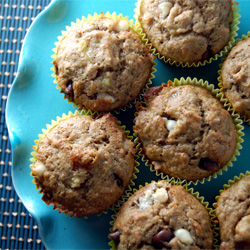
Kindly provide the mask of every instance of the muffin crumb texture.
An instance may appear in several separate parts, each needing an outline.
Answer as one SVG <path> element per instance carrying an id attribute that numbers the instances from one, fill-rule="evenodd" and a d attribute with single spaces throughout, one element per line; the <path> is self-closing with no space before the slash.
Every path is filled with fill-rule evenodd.
<path id="1" fill-rule="evenodd" d="M 99 213 L 108 208 L 121 197 L 128 185 L 132 176 L 134 169 L 134 143 L 127 138 L 125 133 L 119 126 L 115 117 L 107 114 L 101 117 L 95 118 L 88 115 L 78 115 L 61 121 L 46 134 L 45 138 L 40 140 L 36 154 L 36 162 L 31 166 L 33 175 L 37 186 L 43 194 L 43 200 L 49 205 L 53 204 L 59 211 L 68 213 L 72 216 L 86 216 L 95 213 Z"/>
<path id="2" fill-rule="evenodd" d="M 157 50 L 161 56 L 165 56 L 166 59 L 170 58 L 173 61 L 186 63 L 187 62 L 191 64 L 208 59 L 218 53 L 230 41 L 230 25 L 233 19 L 232 4 L 231 0 L 217 0 L 211 1 L 207 0 L 203 1 L 185 0 L 141 0 L 139 19 L 140 24 L 146 34 L 149 41 Z"/>
<path id="3" fill-rule="evenodd" d="M 143 152 L 150 161 L 156 170 L 172 177 L 189 180 L 198 180 L 207 177 L 217 171 L 228 163 L 235 152 L 237 141 L 237 132 L 233 120 L 228 111 L 224 109 L 223 105 L 206 89 L 202 87 L 190 85 L 176 86 L 178 87 L 162 85 L 164 86 L 153 87 L 147 90 L 144 96 L 147 105 L 139 107 L 139 112 L 135 119 L 134 131 L 137 133 L 142 146 Z"/>
<path id="4" fill-rule="evenodd" d="M 122 108 L 137 97 L 142 91 L 149 81 L 153 64 L 153 60 L 148 48 L 144 45 L 139 36 L 130 26 L 128 21 L 124 19 L 118 20 L 100 16 L 99 20 L 94 20 L 78 23 L 71 27 L 59 43 L 56 58 L 53 63 L 54 63 L 57 80 L 62 92 L 68 100 L 78 105 L 80 109 L 85 108 L 94 111 L 109 111 L 115 109 Z"/>
<path id="5" fill-rule="evenodd" d="M 129 198 L 127 202 L 122 206 L 116 217 L 112 232 L 109 236 L 115 241 L 117 249 L 193 249 L 211 249 L 213 240 L 209 213 L 198 200 L 190 194 L 181 186 L 175 186 L 171 185 L 165 181 L 154 182 L 142 188 Z M 146 200 L 152 200 L 142 209 L 137 203 Z"/>
<path id="6" fill-rule="evenodd" d="M 220 248 L 221 250 L 232 249 L 250 249 L 250 175 L 244 177 L 235 183 L 230 186 L 229 188 L 222 192 L 218 199 L 217 207 L 215 211 L 219 221 L 220 229 L 220 240 L 221 238 Z"/>
<path id="7" fill-rule="evenodd" d="M 240 41 L 235 45 L 226 58 L 225 62 L 223 63 L 221 73 L 223 88 L 226 96 L 229 100 L 233 107 L 241 116 L 245 116 L 248 119 L 250 119 L 250 36 L 244 40 Z"/>

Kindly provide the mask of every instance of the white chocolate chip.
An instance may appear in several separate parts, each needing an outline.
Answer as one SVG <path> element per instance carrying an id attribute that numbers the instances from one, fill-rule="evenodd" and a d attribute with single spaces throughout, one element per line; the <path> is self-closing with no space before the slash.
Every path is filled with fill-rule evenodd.
<path id="1" fill-rule="evenodd" d="M 177 123 L 175 120 L 169 120 L 165 117 L 163 117 L 163 119 L 165 122 L 165 127 L 170 131 L 174 129 Z"/>
<path id="2" fill-rule="evenodd" d="M 173 6 L 174 5 L 170 2 L 164 2 L 160 4 L 159 3 L 159 7 L 161 11 L 162 17 L 165 18 L 169 15 L 170 10 Z"/>
<path id="3" fill-rule="evenodd" d="M 139 210 L 145 210 L 152 205 L 158 202 L 161 203 L 165 203 L 168 199 L 168 194 L 166 190 L 167 189 L 161 188 L 160 189 L 156 189 L 155 193 L 153 190 L 149 189 L 148 189 L 144 192 L 144 196 L 140 197 L 138 202 L 135 201 L 136 204 L 139 208 Z"/>
<path id="4" fill-rule="evenodd" d="M 72 188 L 79 187 L 80 187 L 80 185 L 84 182 L 84 178 L 78 177 L 72 177 L 71 181 L 72 180 L 71 186 Z"/>
<path id="5" fill-rule="evenodd" d="M 45 166 L 41 161 L 37 161 L 31 168 L 32 168 L 32 171 L 35 176 L 42 176 L 46 171 L 47 170 Z"/>
<path id="6" fill-rule="evenodd" d="M 128 143 L 129 142 L 125 141 L 124 140 L 123 145 L 125 152 L 128 152 L 129 146 L 128 147 Z"/>
<path id="7" fill-rule="evenodd" d="M 115 25 L 115 30 L 118 32 L 123 31 L 127 31 L 129 29 L 129 25 L 128 21 L 124 20 L 120 20 L 116 26 Z"/>
<path id="8" fill-rule="evenodd" d="M 133 145 L 131 141 L 129 140 L 125 140 L 123 143 L 124 149 L 126 153 L 130 151 L 130 153 L 131 151 L 132 153 L 131 148 L 133 148 Z"/>
<path id="9" fill-rule="evenodd" d="M 102 99 L 111 103 L 115 102 L 115 101 L 114 97 L 107 93 L 98 93 L 97 95 L 97 99 Z"/>
<path id="10" fill-rule="evenodd" d="M 161 203 L 165 203 L 168 199 L 168 194 L 165 188 L 159 188 L 161 189 L 157 189 L 155 193 L 152 196 L 153 200 L 158 201 Z"/>
<path id="11" fill-rule="evenodd" d="M 172 120 L 168 120 L 167 123 L 167 129 L 170 131 L 174 129 L 176 125 L 176 121 Z"/>
<path id="12" fill-rule="evenodd" d="M 189 232 L 190 231 L 188 231 L 185 229 L 179 229 L 175 231 L 174 234 L 180 241 L 181 242 L 185 244 L 189 245 L 193 243 L 193 240 Z"/>

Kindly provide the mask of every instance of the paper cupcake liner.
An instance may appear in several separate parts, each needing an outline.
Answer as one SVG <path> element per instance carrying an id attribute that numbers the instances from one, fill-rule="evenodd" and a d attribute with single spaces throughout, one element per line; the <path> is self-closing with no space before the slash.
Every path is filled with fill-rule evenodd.
<path id="1" fill-rule="evenodd" d="M 125 20 L 129 22 L 129 26 L 138 34 L 141 40 L 145 46 L 148 46 L 147 41 L 144 37 L 144 35 L 139 27 L 133 23 L 133 20 L 128 20 L 128 17 L 123 17 L 122 13 L 117 15 L 115 11 L 111 14 L 109 11 L 104 14 L 102 11 L 100 14 L 94 13 L 93 17 L 90 14 L 86 17 L 83 16 L 81 20 L 77 19 L 75 23 L 71 21 L 71 26 L 66 26 L 66 30 L 62 31 L 62 35 L 57 37 L 58 41 L 54 43 L 56 47 L 52 49 L 52 50 L 54 54 L 50 57 L 54 60 L 51 63 L 56 59 L 57 55 L 58 47 L 61 41 L 76 24 L 83 23 L 94 20 L 98 20 L 99 18 L 104 17 L 110 18 L 114 20 Z M 151 69 L 151 73 L 149 78 L 148 81 L 143 89 L 142 93 L 139 94 L 135 99 L 131 101 L 123 107 L 108 111 L 110 112 L 118 114 L 122 111 L 126 111 L 126 108 L 131 108 L 133 104 L 135 104 L 138 100 L 142 100 L 142 96 L 145 92 L 148 87 L 152 84 L 152 79 L 156 78 L 155 77 L 154 74 L 156 71 L 156 63 L 154 60 Z M 51 68 L 52 73 L 53 72 L 51 76 L 55 79 L 52 82 L 56 84 L 56 88 L 61 90 L 60 86 L 57 79 L 56 72 L 54 64 Z M 74 109 L 75 108 L 79 108 L 79 105 L 71 101 L 69 101 L 64 95 L 64 99 L 67 99 L 68 104 L 72 104 Z M 83 107 L 82 111 L 83 110 L 87 111 L 87 109 Z"/>
<path id="2" fill-rule="evenodd" d="M 143 30 L 140 24 L 139 20 L 140 12 L 140 8 L 142 0 L 138 0 L 135 4 L 136 8 L 134 10 L 135 14 L 134 15 L 135 20 L 136 20 L 135 24 L 137 25 L 141 32 L 142 33 L 147 45 L 149 45 L 152 53 L 158 57 L 158 59 L 162 60 L 166 63 L 169 63 L 170 65 L 174 65 L 178 67 L 180 66 L 183 67 L 188 67 L 188 68 L 192 67 L 196 67 L 203 66 L 217 60 L 218 58 L 222 57 L 224 53 L 228 51 L 232 46 L 232 43 L 234 43 L 237 36 L 237 31 L 239 30 L 238 26 L 240 22 L 239 20 L 241 16 L 239 13 L 240 9 L 237 7 L 238 3 L 234 1 L 233 2 L 232 6 L 233 10 L 233 20 L 230 26 L 231 30 L 230 35 L 230 39 L 226 46 L 219 52 L 212 57 L 203 61 L 197 62 L 198 63 L 193 63 L 185 62 L 187 63 L 182 62 L 178 62 L 171 60 L 171 59 L 161 55 L 157 50 L 150 42 L 147 38 L 146 34 Z"/>
<path id="3" fill-rule="evenodd" d="M 240 155 L 239 151 L 242 147 L 244 133 L 243 131 L 244 127 L 242 125 L 243 121 L 240 118 L 239 114 L 234 112 L 227 100 L 224 96 L 219 90 L 220 89 L 215 89 L 213 84 L 209 84 L 208 81 L 199 80 L 196 78 L 191 79 L 189 76 L 187 79 L 182 78 L 179 80 L 175 78 L 173 82 L 169 80 L 167 85 L 172 86 L 193 85 L 198 86 L 205 88 L 211 92 L 213 96 L 219 100 L 223 104 L 224 108 L 228 111 L 232 118 L 238 135 L 237 141 L 236 148 L 233 155 L 227 164 L 211 175 L 205 178 L 200 179 L 195 181 L 182 180 L 179 178 L 169 176 L 159 171 L 155 170 L 153 165 L 148 157 L 144 154 L 143 145 L 139 138 L 138 133 L 134 133 L 135 141 L 137 145 L 136 146 L 138 153 L 142 158 L 145 165 L 149 167 L 151 172 L 155 172 L 156 176 L 160 177 L 161 179 L 165 179 L 169 181 L 175 180 L 179 182 L 185 182 L 189 185 L 192 184 L 196 185 L 200 183 L 204 184 L 205 180 L 210 181 L 212 177 L 217 179 L 217 175 L 222 175 L 223 171 L 227 171 L 229 167 L 233 167 L 233 161 L 236 161 L 236 156 Z M 138 103 L 137 110 L 141 106 L 145 106 L 145 101 Z M 135 114 L 136 118 L 138 114 L 138 110 Z"/>
<path id="4" fill-rule="evenodd" d="M 223 84 L 221 73 L 223 64 L 225 61 L 230 52 L 235 45 L 239 42 L 246 39 L 246 38 L 250 37 L 250 31 L 246 34 L 248 35 L 242 35 L 242 37 L 241 38 L 237 38 L 235 42 L 233 43 L 232 44 L 232 45 L 228 51 L 227 51 L 222 59 L 222 61 L 220 65 L 219 66 L 218 75 L 219 75 L 217 79 L 218 79 L 218 87 L 219 87 L 221 92 L 224 93 L 224 89 Z M 244 120 L 243 121 L 249 125 L 250 125 L 250 118 L 247 118 L 246 116 L 242 116 L 240 117 Z M 230 104 L 233 110 L 233 107 L 229 100 L 228 101 Z"/>
<path id="5" fill-rule="evenodd" d="M 197 199 L 206 209 L 210 217 L 212 232 L 213 230 L 213 237 L 214 241 L 213 242 L 213 250 L 218 244 L 218 234 L 215 228 L 217 225 L 216 217 L 213 209 L 209 207 L 209 202 L 204 201 L 204 197 L 199 195 L 199 191 L 195 192 L 193 188 L 189 188 L 187 184 L 183 181 L 177 180 L 172 179 L 172 180 L 165 181 L 174 186 L 180 185 L 184 187 L 186 191 Z M 116 212 L 111 216 L 111 219 L 110 223 L 111 227 L 109 231 L 112 232 L 112 229 L 115 222 L 116 216 L 116 215 L 124 203 L 137 191 L 146 186 L 150 184 L 150 183 L 146 182 L 144 186 L 143 185 L 139 185 L 139 189 L 135 188 L 126 194 L 128 195 L 119 201 L 119 206 L 112 211 Z M 116 244 L 108 235 L 109 240 L 110 240 L 108 244 L 111 248 L 111 250 L 115 250 L 116 248 Z M 156 181 L 152 181 L 151 183 L 152 183 Z"/>
<path id="6" fill-rule="evenodd" d="M 46 137 L 47 134 L 62 121 L 75 116 L 82 115 L 87 115 L 99 117 L 97 116 L 101 115 L 97 112 L 86 111 L 84 110 L 80 111 L 76 110 L 73 114 L 70 110 L 68 114 L 69 115 L 63 114 L 62 113 L 62 117 L 56 116 L 56 120 L 52 120 L 51 123 L 46 125 L 46 129 L 42 129 L 42 134 L 38 134 L 38 139 L 34 141 L 36 145 L 32 146 L 33 150 L 31 153 L 32 158 L 30 158 L 31 163 L 30 166 L 31 170 L 37 159 L 36 158 L 36 154 L 39 146 L 39 142 Z M 139 165 L 137 152 L 134 155 L 134 171 L 129 184 L 128 185 L 120 199 L 127 196 L 127 192 L 132 192 L 132 187 L 136 184 L 133 182 L 137 179 L 137 175 L 139 172 L 138 167 Z M 118 124 L 122 129 L 126 135 L 129 140 L 133 141 L 133 139 L 134 139 L 129 130 L 127 130 L 125 125 L 121 125 L 121 121 L 117 120 Z M 58 210 L 59 214 L 64 213 L 66 217 L 67 216 L 73 217 L 75 215 L 71 215 L 70 211 L 64 211 L 59 208 L 56 204 L 50 204 L 53 206 L 53 210 Z M 107 214 L 110 208 L 112 211 L 118 204 L 119 200 L 118 199 L 115 203 L 105 210 L 97 214 L 99 216 L 103 214 Z M 36 190 L 39 190 L 37 194 L 43 194 L 43 192 L 37 187 L 37 183 L 34 176 L 32 174 L 32 170 L 30 174 L 33 178 L 32 182 L 36 185 L 35 186 Z M 88 216 L 81 216 L 87 220 Z"/>
<path id="7" fill-rule="evenodd" d="M 244 177 L 250 175 L 250 172 L 248 171 L 247 170 L 245 174 L 241 173 L 239 176 L 235 176 L 233 180 L 229 180 L 228 183 L 223 185 L 223 190 L 222 188 L 219 192 L 219 195 L 215 197 L 216 201 L 217 202 L 213 203 L 214 211 L 215 220 L 214 218 L 215 226 L 215 231 L 217 239 L 216 241 L 218 244 L 216 244 L 216 249 L 219 249 L 219 245 L 220 240 L 219 235 L 220 237 L 220 229 L 219 222 L 216 216 L 215 211 L 218 205 L 218 200 L 222 192 L 226 190 L 232 185 L 240 180 Z"/>

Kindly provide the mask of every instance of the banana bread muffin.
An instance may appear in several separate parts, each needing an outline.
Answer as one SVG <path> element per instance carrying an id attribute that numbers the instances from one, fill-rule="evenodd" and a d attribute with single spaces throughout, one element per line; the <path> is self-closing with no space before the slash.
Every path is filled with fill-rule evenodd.
<path id="1" fill-rule="evenodd" d="M 233 107 L 240 115 L 250 119 L 250 36 L 244 40 L 239 41 L 236 45 L 230 52 L 223 63 L 221 72 L 222 82 L 222 86 L 224 90 L 226 96 L 229 100 Z"/>
<path id="2" fill-rule="evenodd" d="M 195 181 L 209 176 L 221 168 L 228 163 L 236 150 L 237 138 L 237 132 L 232 118 L 227 110 L 225 110 L 219 100 L 212 95 L 210 91 L 202 87 L 192 85 L 174 86 L 163 85 L 157 87 L 149 88 L 144 95 L 146 102 L 146 106 L 138 106 L 139 112 L 135 119 L 134 131 L 137 133 L 143 149 L 143 152 L 150 161 L 156 170 L 172 177 L 177 177 L 183 180 Z"/>
<path id="3" fill-rule="evenodd" d="M 125 19 L 116 20 L 100 15 L 100 19 L 83 22 L 80 22 L 72 26 L 59 43 L 55 60 L 53 62 L 57 80 L 62 92 L 68 100 L 79 106 L 79 109 L 85 108 L 94 111 L 109 111 L 123 107 L 136 98 L 142 91 L 149 81 L 153 64 L 153 60 L 148 48 L 144 45 L 139 36 L 130 26 L 129 22 Z"/>
<path id="4" fill-rule="evenodd" d="M 140 0 L 141 4 L 140 7 L 138 20 L 150 42 L 160 55 L 172 61 L 192 64 L 212 57 L 225 47 L 225 45 L 230 41 L 230 25 L 233 21 L 232 0 L 212 0 L 214 1 L 206 0 L 199 1 L 189 0 Z"/>
<path id="5" fill-rule="evenodd" d="M 128 249 L 132 250 L 141 249 L 203 249 L 212 249 L 213 236 L 211 226 L 209 214 L 205 208 L 195 197 L 190 194 L 181 186 L 177 186 L 171 185 L 165 181 L 160 181 L 156 183 L 153 182 L 138 191 L 128 199 L 128 200 L 121 208 L 116 217 L 112 231 L 108 236 L 115 241 L 117 249 Z"/>
<path id="6" fill-rule="evenodd" d="M 48 206 L 52 204 L 60 211 L 68 213 L 72 216 L 80 217 L 102 212 L 108 208 L 122 196 L 130 181 L 134 170 L 134 143 L 129 140 L 123 130 L 117 123 L 117 119 L 109 114 L 106 114 L 101 117 L 95 117 L 88 115 L 78 115 L 61 121 L 45 135 L 45 137 L 38 142 L 38 147 L 35 154 L 35 163 L 31 165 L 32 171 L 32 175 L 35 176 L 35 182 L 37 186 L 43 194 L 42 198 Z"/>
<path id="7" fill-rule="evenodd" d="M 232 249 L 250 249 L 250 175 L 247 175 L 232 185 L 227 189 L 221 193 L 218 199 L 217 207 L 215 211 L 219 221 L 220 229 L 220 240 L 221 238 L 220 248 L 221 250 Z"/>

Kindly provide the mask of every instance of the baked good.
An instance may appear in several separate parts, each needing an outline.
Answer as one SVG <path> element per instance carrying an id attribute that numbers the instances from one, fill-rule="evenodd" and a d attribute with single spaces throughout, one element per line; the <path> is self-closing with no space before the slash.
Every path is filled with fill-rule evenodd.
<path id="1" fill-rule="evenodd" d="M 46 134 L 44 138 L 38 141 L 38 147 L 35 153 L 35 163 L 31 166 L 36 185 L 40 189 L 43 194 L 42 198 L 48 206 L 52 204 L 61 212 L 69 213 L 72 216 L 80 217 L 102 212 L 108 208 L 120 198 L 129 184 L 131 178 L 134 170 L 134 143 L 129 140 L 123 130 L 117 123 L 117 119 L 108 113 L 100 117 L 95 117 L 88 115 L 78 115 L 62 120 Z"/>
<path id="2" fill-rule="evenodd" d="M 235 45 L 227 56 L 226 59 L 223 63 L 221 73 L 222 84 L 223 90 L 226 96 L 229 100 L 233 107 L 240 115 L 250 119 L 250 37 L 240 41 Z"/>
<path id="3" fill-rule="evenodd" d="M 220 227 L 220 237 L 221 241 L 219 249 L 250 249 L 250 175 L 248 175 L 237 181 L 224 191 L 220 194 L 215 212 L 218 218 Z"/>
<path id="4" fill-rule="evenodd" d="M 210 220 L 210 216 L 205 208 L 195 197 L 190 194 L 181 186 L 170 185 L 167 181 L 154 182 L 142 188 L 131 196 L 125 204 L 121 208 L 116 217 L 112 231 L 109 236 L 116 242 L 116 249 L 131 249 L 129 250 L 142 249 L 212 249 L 213 235 Z"/>
<path id="5" fill-rule="evenodd" d="M 224 48 L 230 39 L 230 25 L 233 21 L 232 0 L 216 0 L 212 1 L 208 0 L 197 1 L 193 0 L 140 0 L 140 6 L 138 20 L 149 41 L 159 54 L 172 61 L 193 64 L 212 57 Z"/>
<path id="6" fill-rule="evenodd" d="M 198 180 L 209 176 L 227 164 L 230 160 L 236 150 L 237 138 L 237 132 L 232 118 L 227 110 L 225 110 L 221 102 L 213 96 L 211 92 L 204 87 L 192 85 L 172 86 L 163 85 L 161 86 L 149 88 L 144 95 L 147 105 L 138 107 L 139 111 L 135 119 L 135 123 L 134 130 L 137 134 L 145 155 L 149 159 L 155 170 L 159 171 L 166 175 L 192 181 Z"/>
<path id="7" fill-rule="evenodd" d="M 89 20 L 85 22 L 79 22 L 71 27 L 58 44 L 56 57 L 53 62 L 57 80 L 62 92 L 68 100 L 79 106 L 79 109 L 85 108 L 94 111 L 109 111 L 123 107 L 136 98 L 142 91 L 151 77 L 151 71 L 153 64 L 153 60 L 148 47 L 144 45 L 140 37 L 130 26 L 129 22 L 125 19 L 116 19 L 105 17 L 102 13 L 97 20 Z"/>

